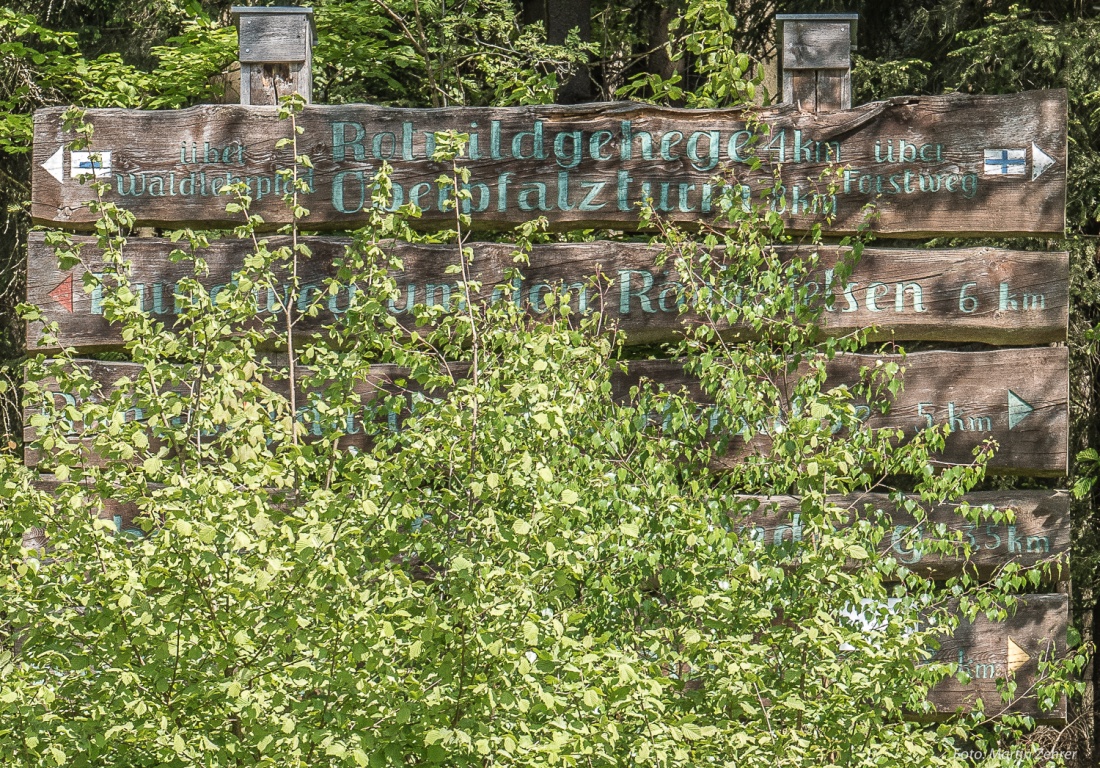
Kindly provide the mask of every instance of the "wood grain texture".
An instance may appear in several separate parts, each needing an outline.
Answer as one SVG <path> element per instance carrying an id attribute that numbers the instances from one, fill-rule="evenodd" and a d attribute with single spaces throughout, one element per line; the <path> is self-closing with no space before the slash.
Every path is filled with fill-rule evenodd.
<path id="1" fill-rule="evenodd" d="M 1035 717 L 1039 723 L 1055 725 L 1065 724 L 1067 711 L 1065 698 L 1060 699 L 1052 711 L 1040 711 L 1034 686 L 1040 681 L 1039 660 L 1064 657 L 1067 650 L 1067 631 L 1070 618 L 1068 596 L 1060 594 L 1021 596 L 1015 614 L 1003 622 L 993 622 L 981 615 L 973 623 L 965 622 L 949 636 L 942 639 L 941 648 L 933 655 L 937 661 L 957 663 L 971 676 L 967 685 L 954 678 L 948 678 L 936 686 L 929 698 L 943 716 L 956 711 L 971 711 L 976 699 L 982 699 L 986 715 L 993 717 L 1005 714 L 1023 714 Z M 1016 694 L 1008 704 L 1003 703 L 997 688 L 997 680 L 1013 677 L 1017 685 Z"/>
<path id="2" fill-rule="evenodd" d="M 911 354 L 902 363 L 904 388 L 886 414 L 868 410 L 866 424 L 870 427 L 902 430 L 903 439 L 910 439 L 928 425 L 951 424 L 953 429 L 936 461 L 944 465 L 972 463 L 974 449 L 995 439 L 1000 447 L 988 465 L 991 473 L 1062 476 L 1068 471 L 1068 353 L 1065 347 L 966 353 L 954 352 L 927 352 Z M 612 387 L 618 398 L 628 398 L 631 386 L 651 381 L 673 390 L 684 390 L 703 405 L 707 402 L 697 383 L 677 361 L 639 361 L 631 363 L 627 374 L 613 376 Z M 828 386 L 859 382 L 860 370 L 888 357 L 869 355 L 849 355 L 830 361 Z M 387 366 L 375 366 L 357 390 L 365 403 L 382 391 L 408 393 L 408 389 L 393 385 L 404 377 L 402 370 Z M 106 398 L 120 377 L 136 375 L 134 364 L 85 361 L 100 386 L 99 397 Z M 724 461 L 731 463 L 766 448 L 766 437 L 761 432 L 747 444 L 737 441 Z M 35 466 L 42 458 L 33 446 L 34 430 L 29 425 L 33 412 L 25 411 L 26 464 Z M 366 436 L 357 426 L 347 439 L 347 445 L 365 445 Z M 798 374 L 793 374 L 789 380 L 778 384 L 790 392 Z M 56 392 L 55 398 L 59 404 L 67 393 Z M 55 392 L 48 381 L 43 386 L 46 391 Z"/>
<path id="3" fill-rule="evenodd" d="M 295 93 L 300 94 L 308 104 L 311 100 L 311 80 L 307 62 L 292 62 L 279 64 L 241 64 L 242 97 L 247 94 L 247 99 L 240 103 L 256 106 L 274 106 L 279 104 L 282 97 Z"/>
<path id="4" fill-rule="evenodd" d="M 817 70 L 817 92 L 818 112 L 845 110 L 851 108 L 851 72 L 847 69 Z"/>
<path id="5" fill-rule="evenodd" d="M 782 24 L 782 67 L 787 70 L 843 69 L 849 66 L 851 43 L 851 23 L 845 20 L 833 23 L 827 23 L 808 21 L 787 21 Z"/>
<path id="6" fill-rule="evenodd" d="M 817 72 L 813 70 L 794 70 L 783 74 L 784 82 L 784 97 L 786 102 L 792 104 L 801 112 L 814 113 L 818 112 L 817 91 Z"/>
<path id="7" fill-rule="evenodd" d="M 311 28 L 307 14 L 250 12 L 240 15 L 238 22 L 239 61 L 243 63 L 281 63 L 306 61 L 309 55 Z"/>
<path id="8" fill-rule="evenodd" d="M 941 524 L 947 527 L 949 536 L 958 535 L 965 544 L 973 536 L 971 557 L 947 555 L 920 551 L 920 543 L 925 534 L 916 529 L 916 520 L 910 513 L 899 509 L 887 495 L 875 493 L 828 497 L 828 504 L 852 511 L 852 520 L 885 518 L 893 530 L 882 543 L 881 552 L 896 559 L 910 570 L 927 577 L 941 579 L 959 575 L 965 568 L 987 579 L 1007 562 L 1027 567 L 1068 554 L 1070 542 L 1069 496 L 1063 491 L 1011 491 L 970 493 L 963 499 L 967 505 L 1001 510 L 1010 508 L 1015 514 L 1014 523 L 989 523 L 976 527 L 958 512 L 958 503 L 928 506 L 925 529 Z M 739 496 L 729 500 L 728 524 L 733 531 L 769 544 L 805 540 L 800 522 L 800 500 L 791 496 L 769 497 Z M 102 519 L 113 520 L 118 531 L 132 535 L 143 535 L 138 505 L 97 493 L 93 487 L 85 487 L 88 509 Z M 52 475 L 42 475 L 35 486 L 46 493 L 55 493 L 60 483 Z M 852 560 L 850 567 L 854 569 L 864 566 Z"/>
<path id="9" fill-rule="evenodd" d="M 834 246 L 821 246 L 819 267 L 806 282 L 816 301 L 832 296 L 833 306 L 821 315 L 824 330 L 837 336 L 872 327 L 875 340 L 928 340 L 1018 345 L 1064 341 L 1068 323 L 1068 255 L 1064 253 L 1021 252 L 986 248 L 937 250 L 865 249 L 847 284 L 840 284 L 831 272 L 844 251 Z M 569 305 L 576 313 L 603 312 L 607 322 L 625 333 L 627 344 L 672 341 L 684 326 L 701 322 L 698 316 L 680 313 L 676 298 L 681 279 L 671 264 L 656 267 L 660 249 L 639 244 L 606 242 L 534 246 L 519 284 L 506 281 L 505 270 L 515 267 L 511 244 L 475 243 L 472 279 L 482 283 L 481 300 L 508 300 L 536 315 L 546 311 L 542 298 L 551 287 L 572 286 Z M 105 270 L 93 238 L 76 236 L 84 264 L 60 271 L 56 255 L 38 231 L 28 236 L 27 301 L 41 308 L 45 321 L 57 323 L 60 345 L 91 352 L 121 346 L 120 330 L 106 321 L 97 292 L 84 292 L 84 273 Z M 453 276 L 445 275 L 446 266 L 459 263 L 453 246 L 393 244 L 389 250 L 401 258 L 404 270 L 393 273 L 399 292 L 386 306 L 404 328 L 416 327 L 410 305 L 443 303 L 445 294 L 458 295 Z M 131 281 L 143 297 L 143 308 L 172 328 L 175 324 L 174 284 L 181 278 L 194 275 L 192 258 L 174 262 L 169 256 L 178 245 L 161 238 L 131 239 L 123 251 L 132 264 Z M 220 240 L 198 253 L 210 269 L 199 281 L 210 291 L 230 283 L 252 246 L 243 240 Z M 313 256 L 300 264 L 300 273 L 305 286 L 323 286 L 336 275 L 335 260 L 342 258 L 350 239 L 312 236 L 306 240 Z M 335 320 L 347 305 L 349 292 L 345 285 L 316 318 L 301 318 L 299 329 L 312 334 Z M 31 351 L 57 348 L 42 345 L 42 322 L 28 324 L 27 343 Z M 257 292 L 258 307 L 279 309 L 268 288 Z M 810 250 L 780 246 L 783 256 L 805 255 Z M 272 247 L 286 242 L 273 237 Z"/>
<path id="10" fill-rule="evenodd" d="M 943 579 L 958 575 L 965 569 L 987 579 L 1006 563 L 1011 562 L 1027 567 L 1055 558 L 1068 556 L 1070 545 L 1069 495 L 1065 492 L 1014 490 L 966 494 L 963 501 L 970 506 L 1014 510 L 1015 518 L 1013 523 L 982 523 L 976 526 L 958 512 L 959 504 L 921 505 L 927 515 L 923 526 L 918 526 L 915 518 L 884 494 L 871 493 L 846 496 L 833 495 L 827 498 L 828 504 L 849 511 L 853 519 L 876 519 L 878 515 L 889 522 L 889 532 L 881 543 L 880 551 L 911 570 L 928 578 Z M 761 497 L 744 496 L 734 499 L 730 505 L 729 524 L 733 530 L 771 545 L 803 538 L 799 499 L 791 496 Z M 940 524 L 946 526 L 948 541 L 961 541 L 954 554 L 921 552 L 921 542 L 927 531 Z M 970 557 L 965 556 L 963 544 L 971 550 Z"/>
<path id="11" fill-rule="evenodd" d="M 902 358 L 891 356 L 859 355 L 838 356 L 827 365 L 827 387 L 859 382 L 861 369 L 891 360 L 904 366 L 903 387 L 886 414 L 871 410 L 864 423 L 874 429 L 899 429 L 908 440 L 928 426 L 949 424 L 953 428 L 937 461 L 948 466 L 972 463 L 974 450 L 993 439 L 1000 447 L 987 466 L 994 473 L 1064 477 L 1068 469 L 1068 351 L 1065 347 L 1049 348 L 1010 349 L 987 352 L 920 352 Z M 629 388 L 647 380 L 673 391 L 685 391 L 700 403 L 708 403 L 696 378 L 686 373 L 678 361 L 652 361 L 632 364 L 627 374 L 613 381 L 616 391 L 624 398 Z M 767 438 L 760 433 L 749 444 L 735 443 L 726 461 L 735 462 L 752 452 L 767 452 Z M 793 392 L 799 372 L 776 384 L 785 393 Z"/>
<path id="12" fill-rule="evenodd" d="M 768 201 L 795 231 L 808 231 L 816 222 L 833 234 L 853 233 L 868 221 L 866 204 L 877 203 L 870 230 L 896 236 L 1011 234 L 1060 234 L 1064 227 L 1066 164 L 1066 92 L 1046 91 L 997 96 L 959 95 L 897 98 L 832 113 L 807 114 L 788 104 L 751 114 L 734 110 L 677 110 L 626 103 L 505 108 L 456 108 L 408 110 L 359 105 L 309 107 L 299 116 L 299 152 L 312 157 L 306 229 L 350 229 L 362 223 L 371 178 L 387 160 L 402 201 L 422 207 L 421 227 L 448 226 L 454 214 L 441 208 L 435 180 L 445 167 L 429 159 L 432 132 L 453 129 L 470 133 L 471 211 L 478 228 L 507 228 L 545 214 L 554 229 L 589 227 L 637 228 L 639 202 L 648 197 L 671 220 L 689 224 L 713 217 L 721 208 L 715 176 L 726 171 L 745 185 L 754 201 L 779 172 L 783 194 Z M 273 226 L 288 220 L 277 170 L 291 167 L 291 148 L 275 149 L 277 140 L 290 136 L 290 125 L 269 108 L 206 104 L 179 111 L 87 110 L 95 131 L 89 151 L 111 154 L 98 173 L 111 186 L 104 199 L 130 209 L 141 225 L 224 227 L 241 223 L 241 215 L 224 212 L 229 199 L 218 191 L 229 182 L 245 181 L 253 192 L 253 210 Z M 87 229 L 95 218 L 86 206 L 93 192 L 73 177 L 71 152 L 50 161 L 75 135 L 62 129 L 62 107 L 40 109 L 35 116 L 31 215 L 36 223 Z M 843 168 L 834 191 L 821 177 L 830 167 Z M 768 127 L 747 128 L 749 118 L 758 117 Z M 754 155 L 764 162 L 756 172 L 749 166 Z M 1039 175 L 1042 158 L 1036 149 L 1052 160 Z"/>

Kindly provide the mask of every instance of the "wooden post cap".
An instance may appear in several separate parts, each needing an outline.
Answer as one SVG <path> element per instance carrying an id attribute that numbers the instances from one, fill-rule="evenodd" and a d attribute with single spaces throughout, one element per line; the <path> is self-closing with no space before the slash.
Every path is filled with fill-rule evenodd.
<path id="1" fill-rule="evenodd" d="M 270 6 L 256 7 L 234 6 L 231 11 L 238 29 L 240 72 L 240 102 L 245 105 L 267 106 L 278 104 L 281 98 L 291 93 L 300 94 L 308 104 L 312 101 L 312 49 L 316 39 L 312 7 Z"/>
<path id="2" fill-rule="evenodd" d="M 850 55 L 855 46 L 858 14 L 777 14 L 776 20 L 779 39 L 780 63 L 783 101 L 795 105 L 800 111 L 819 113 L 850 109 L 851 105 L 850 70 Z"/>
<path id="3" fill-rule="evenodd" d="M 234 6 L 231 10 L 239 34 L 239 60 L 243 63 L 294 63 L 306 61 L 316 37 L 313 19 L 313 9 L 309 7 L 283 6 L 256 7 Z"/>
<path id="4" fill-rule="evenodd" d="M 781 50 L 781 64 L 784 70 L 825 69 L 848 69 L 850 65 L 850 51 L 855 49 L 858 14 L 777 14 L 776 18 Z"/>

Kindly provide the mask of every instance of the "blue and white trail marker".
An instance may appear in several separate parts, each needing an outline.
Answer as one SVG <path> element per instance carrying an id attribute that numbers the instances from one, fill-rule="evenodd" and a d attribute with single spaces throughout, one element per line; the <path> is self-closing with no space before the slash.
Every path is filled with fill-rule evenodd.
<path id="1" fill-rule="evenodd" d="M 79 178 L 85 175 L 92 175 L 96 178 L 109 177 L 111 172 L 111 151 L 90 152 L 84 151 L 72 151 L 70 155 L 70 178 Z"/>
<path id="2" fill-rule="evenodd" d="M 1026 176 L 1028 162 L 1027 157 L 1027 149 L 1004 149 L 984 149 L 983 175 L 990 176 Z M 1031 181 L 1035 181 L 1049 168 L 1056 163 L 1054 159 L 1040 148 L 1036 143 L 1031 142 Z"/>
<path id="3" fill-rule="evenodd" d="M 1026 149 L 985 149 L 984 154 L 984 175 L 1026 175 Z"/>

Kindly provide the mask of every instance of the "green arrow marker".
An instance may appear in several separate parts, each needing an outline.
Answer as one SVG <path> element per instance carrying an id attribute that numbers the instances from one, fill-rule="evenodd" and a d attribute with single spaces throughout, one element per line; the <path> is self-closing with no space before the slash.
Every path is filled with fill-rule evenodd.
<path id="1" fill-rule="evenodd" d="M 1013 429 L 1031 413 L 1035 410 L 1034 407 L 1024 400 L 1011 390 L 1008 390 L 1008 407 L 1009 429 Z"/>

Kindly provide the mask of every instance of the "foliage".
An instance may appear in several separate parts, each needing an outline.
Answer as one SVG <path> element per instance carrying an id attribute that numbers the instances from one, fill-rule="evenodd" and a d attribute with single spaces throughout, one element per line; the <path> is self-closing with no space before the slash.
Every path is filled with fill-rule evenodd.
<path id="1" fill-rule="evenodd" d="M 691 108 L 712 108 L 732 106 L 754 101 L 765 73 L 747 54 L 738 52 L 736 33 L 737 23 L 726 3 L 719 0 L 700 0 L 688 4 L 682 16 L 675 17 L 668 25 L 669 32 L 673 34 L 683 29 L 681 36 L 669 44 L 669 61 L 676 62 L 690 55 L 698 82 L 697 88 L 684 90 L 680 73 L 674 71 L 668 79 L 657 73 L 642 73 L 617 90 L 616 96 L 679 103 Z"/>
<path id="2" fill-rule="evenodd" d="M 364 90 L 375 95 L 372 101 L 399 106 L 429 104 L 433 106 L 552 103 L 557 88 L 583 62 L 592 48 L 573 35 L 562 45 L 548 45 L 541 26 L 523 27 L 513 3 L 506 0 L 470 0 L 457 12 L 443 3 L 400 0 L 333 0 L 318 7 L 319 46 L 316 51 L 319 91 L 335 102 L 361 100 Z M 357 53 L 349 58 L 349 49 Z"/>
<path id="3" fill-rule="evenodd" d="M 30 196 L 28 154 L 31 142 L 33 109 L 48 103 L 151 108 L 175 108 L 215 96 L 221 87 L 213 77 L 235 58 L 236 38 L 234 29 L 212 23 L 193 2 L 180 9 L 173 2 L 135 3 L 108 4 L 103 25 L 113 28 L 115 49 L 90 55 L 87 49 L 103 47 L 102 32 L 93 22 L 78 30 L 59 30 L 32 13 L 21 11 L 17 2 L 0 7 L 0 204 L 4 211 L 0 255 L 0 379 L 7 387 L 0 391 L 0 449 L 8 450 L 17 446 L 18 403 L 13 396 L 22 377 L 16 369 L 23 350 L 23 325 L 13 311 L 25 288 L 25 241 L 28 224 L 24 211 Z M 122 30 L 139 21 L 147 26 L 140 31 L 142 54 L 156 63 L 149 70 L 125 60 L 118 50 L 129 37 Z M 174 34 L 157 37 L 151 33 L 169 20 L 175 21 Z M 104 11 L 94 0 L 81 9 L 91 18 Z"/>
<path id="4" fill-rule="evenodd" d="M 944 437 L 935 431 L 897 448 L 891 434 L 862 430 L 855 404 L 882 405 L 896 385 L 898 368 L 884 365 L 850 388 L 825 387 L 824 359 L 864 347 L 864 338 L 820 340 L 806 293 L 816 256 L 780 263 L 764 244 L 783 232 L 774 213 L 732 206 L 726 228 L 689 236 L 652 217 L 666 256 L 684 277 L 684 307 L 705 319 L 671 350 L 699 379 L 711 406 L 645 381 L 622 387 L 623 350 L 590 318 L 574 316 L 564 293 L 546 298 L 553 312 L 535 321 L 507 302 L 482 307 L 471 300 L 469 221 L 456 204 L 450 267 L 460 300 L 450 307 L 418 307 L 419 332 L 400 331 L 385 308 L 395 291 L 388 240 L 417 240 L 414 209 L 391 212 L 385 167 L 376 180 L 372 219 L 321 294 L 300 285 L 295 267 L 308 257 L 297 183 L 286 200 L 299 220 L 280 241 L 264 237 L 243 187 L 232 207 L 253 250 L 230 287 L 213 298 L 199 285 L 206 232 L 173 232 L 196 279 L 180 281 L 181 324 L 171 328 L 144 314 L 127 274 L 128 214 L 104 202 L 96 235 L 116 270 L 98 283 L 108 316 L 123 327 L 133 374 L 105 389 L 72 353 L 28 363 L 33 444 L 60 485 L 44 492 L 12 454 L 0 454 L 0 547 L 11 566 L 1 573 L 0 740 L 11 765 L 557 765 L 963 765 L 956 748 L 1014 743 L 1030 724 L 1011 718 L 992 724 L 980 712 L 943 727 L 906 722 L 934 681 L 966 671 L 924 658 L 962 613 L 999 616 L 1043 574 L 1009 566 L 990 584 L 966 574 L 943 586 L 920 577 L 881 548 L 890 528 L 874 509 L 838 504 L 833 494 L 890 488 L 889 479 L 908 474 L 921 503 L 905 502 L 914 514 L 983 483 L 984 451 L 970 467 L 935 475 L 927 458 Z M 333 100 L 411 104 L 541 103 L 582 60 L 628 46 L 546 46 L 539 30 L 521 29 L 511 4 L 487 0 L 456 12 L 441 3 L 318 3 L 318 86 Z M 8 12 L 4 54 L 47 91 L 9 91 L 3 110 L 10 151 L 25 150 L 27 110 L 47 101 L 165 107 L 200 98 L 234 46 L 227 28 L 197 21 L 150 72 L 110 54 L 80 55 L 79 38 Z M 725 3 L 690 2 L 670 51 L 692 65 L 690 75 L 635 79 L 624 93 L 709 107 L 752 101 L 760 81 Z M 744 530 L 745 494 L 798 494 L 803 540 L 770 547 Z M 935 85 L 939 71 L 917 56 L 894 66 L 869 57 L 857 69 L 857 93 Z M 969 66 L 996 52 L 999 38 L 974 34 L 956 87 L 995 90 L 1030 67 Z M 317 338 L 296 339 L 296 320 L 352 283 L 361 288 L 339 321 Z M 1046 31 L 1028 28 L 1012 45 L 1078 57 L 1073 77 L 1088 78 L 1085 35 L 1052 49 Z M 1049 668 L 1039 696 L 1078 691 L 1083 654 Z M 463 136 L 439 136 L 444 187 L 461 190 Z M 295 147 L 294 103 L 284 106 L 291 177 L 309 161 Z M 969 551 L 965 542 L 939 531 L 924 542 L 927 553 Z M 106 498 L 135 506 L 135 520 L 95 519 Z M 534 221 L 515 234 L 517 274 L 524 269 L 526 244 L 544 234 Z M 755 339 L 732 345 L 717 329 L 738 320 L 755 326 Z M 759 452 L 721 472 L 715 463 L 748 439 Z M 49 547 L 25 546 L 23 532 L 44 524 Z M 1005 519 L 1001 510 L 969 509 L 973 522 Z M 257 313 L 256 291 L 273 296 L 274 313 Z M 1094 125 L 1079 119 L 1074 140 L 1087 145 Z M 998 24 L 1039 24 L 1018 13 Z M 1093 214 L 1075 197 L 1075 222 Z M 751 300 L 728 302 L 733 285 Z M 58 237 L 65 259 L 81 258 Z"/>
<path id="5" fill-rule="evenodd" d="M 213 95 L 212 77 L 235 58 L 236 36 L 234 30 L 214 27 L 201 19 L 192 20 L 181 34 L 150 50 L 160 63 L 149 73 L 124 63 L 118 54 L 108 52 L 90 60 L 80 53 L 74 33 L 54 31 L 38 24 L 32 16 L 0 7 L 0 55 L 18 74 L 4 82 L 4 98 L 0 102 L 0 148 L 10 153 L 29 152 L 32 137 L 31 110 L 36 105 L 62 100 L 88 107 L 174 108 L 186 105 L 197 97 Z"/>
<path id="6" fill-rule="evenodd" d="M 855 54 L 852 61 L 853 103 L 857 104 L 875 100 L 883 95 L 918 93 L 924 91 L 928 78 L 929 64 L 919 59 L 884 61 L 876 61 Z"/>

